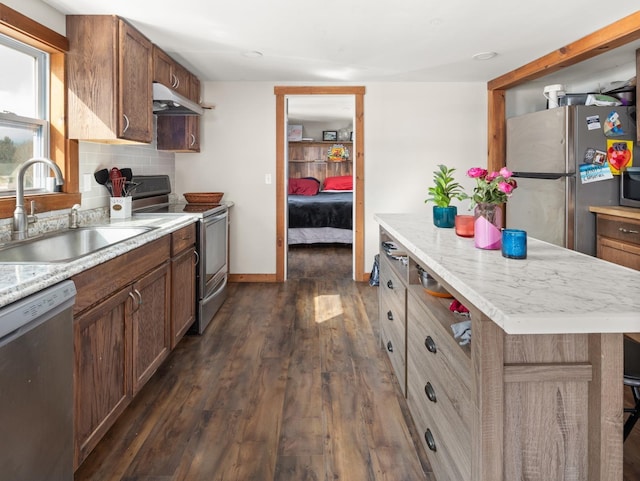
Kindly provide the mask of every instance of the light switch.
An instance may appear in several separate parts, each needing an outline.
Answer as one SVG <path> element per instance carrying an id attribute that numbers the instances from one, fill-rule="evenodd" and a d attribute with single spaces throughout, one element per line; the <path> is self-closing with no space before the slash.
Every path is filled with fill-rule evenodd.
<path id="1" fill-rule="evenodd" d="M 267 174 L 269 173 L 265 174 L 265 184 L 271 184 L 272 182 L 271 174 Z"/>
<path id="2" fill-rule="evenodd" d="M 93 179 L 91 174 L 83 174 L 83 192 L 87 192 L 91 191 Z"/>

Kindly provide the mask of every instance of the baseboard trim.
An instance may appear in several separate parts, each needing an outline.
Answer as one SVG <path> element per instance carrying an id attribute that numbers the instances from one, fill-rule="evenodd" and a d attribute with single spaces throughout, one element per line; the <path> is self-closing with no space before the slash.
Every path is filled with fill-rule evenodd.
<path id="1" fill-rule="evenodd" d="M 259 282 L 271 283 L 278 282 L 275 274 L 228 274 L 228 282 L 246 283 Z M 368 282 L 370 278 L 370 273 L 363 273 L 361 277 L 359 282 Z"/>

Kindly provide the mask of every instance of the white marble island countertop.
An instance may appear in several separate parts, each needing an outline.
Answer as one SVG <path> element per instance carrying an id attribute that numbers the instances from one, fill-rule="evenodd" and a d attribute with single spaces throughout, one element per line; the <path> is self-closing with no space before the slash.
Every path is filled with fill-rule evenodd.
<path id="1" fill-rule="evenodd" d="M 640 332 L 640 272 L 528 237 L 527 259 L 521 260 L 503 258 L 499 250 L 483 250 L 474 247 L 473 239 L 458 237 L 453 229 L 436 228 L 428 216 L 416 214 L 375 214 L 374 219 L 409 251 L 409 255 L 431 269 L 455 290 L 501 327 L 507 334 L 551 334 L 555 333 Z"/>
<path id="2" fill-rule="evenodd" d="M 74 275 L 170 233 L 198 220 L 188 214 L 165 215 L 159 216 L 148 215 L 115 221 L 95 225 L 132 226 L 150 226 L 155 228 L 142 234 L 69 262 L 60 262 L 48 264 L 20 264 L 0 263 L 0 307 L 7 305 L 29 295 L 69 278 Z"/>

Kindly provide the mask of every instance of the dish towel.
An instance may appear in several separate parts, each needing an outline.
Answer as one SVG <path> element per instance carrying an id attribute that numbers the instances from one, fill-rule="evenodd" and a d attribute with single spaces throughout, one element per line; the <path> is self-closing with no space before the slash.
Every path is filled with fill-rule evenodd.
<path id="1" fill-rule="evenodd" d="M 460 339 L 459 344 L 462 345 L 468 345 L 471 341 L 471 320 L 466 320 L 468 321 L 464 321 L 452 324 L 451 327 L 453 334 L 456 339 Z"/>

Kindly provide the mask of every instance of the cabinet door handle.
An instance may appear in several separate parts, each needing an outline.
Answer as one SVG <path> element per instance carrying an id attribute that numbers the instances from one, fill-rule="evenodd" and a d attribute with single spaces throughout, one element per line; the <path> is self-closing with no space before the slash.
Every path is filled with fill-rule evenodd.
<path id="1" fill-rule="evenodd" d="M 176 88 L 177 88 L 179 81 L 176 75 L 172 73 L 171 76 L 171 87 L 175 89 Z"/>
<path id="2" fill-rule="evenodd" d="M 124 134 L 128 129 L 130 125 L 130 124 L 129 120 L 126 114 L 123 114 L 123 117 L 125 121 L 125 126 L 122 132 Z"/>
<path id="3" fill-rule="evenodd" d="M 194 146 L 196 142 L 196 138 L 194 134 L 191 134 L 191 138 L 192 140 L 190 146 L 191 147 L 193 147 Z"/>
<path id="4" fill-rule="evenodd" d="M 436 403 L 437 401 L 436 394 L 434 389 L 430 382 L 427 382 L 424 389 L 427 396 L 430 401 Z"/>
<path id="5" fill-rule="evenodd" d="M 432 336 L 427 336 L 425 340 L 425 346 L 429 352 L 433 353 L 437 353 L 437 347 L 435 341 L 430 337 Z"/>
<path id="6" fill-rule="evenodd" d="M 387 345 L 387 349 L 389 352 L 393 352 L 393 346 L 391 341 L 388 341 Z"/>
<path id="7" fill-rule="evenodd" d="M 435 440 L 430 430 L 431 429 L 427 429 L 424 435 L 425 439 L 426 442 L 429 449 L 435 452 L 437 451 Z"/>
<path id="8" fill-rule="evenodd" d="M 640 233 L 638 230 L 627 229 L 622 227 L 619 227 L 619 232 L 623 233 L 636 234 Z"/>
<path id="9" fill-rule="evenodd" d="M 135 288 L 133 289 L 136 294 L 137 295 L 139 300 L 138 303 L 139 306 L 143 304 L 142 296 L 140 292 L 136 289 Z"/>
<path id="10" fill-rule="evenodd" d="M 132 303 L 134 307 L 133 311 L 135 312 L 137 309 L 135 307 L 138 303 L 135 296 L 133 292 L 130 291 L 128 294 L 131 298 L 132 299 Z"/>
<path id="11" fill-rule="evenodd" d="M 194 265 L 196 266 L 198 265 L 200 261 L 200 257 L 198 252 L 194 250 Z"/>
<path id="12" fill-rule="evenodd" d="M 394 289 L 393 283 L 392 280 L 388 280 L 387 285 L 388 288 L 390 289 Z"/>
<path id="13" fill-rule="evenodd" d="M 393 321 L 394 319 L 393 315 L 391 310 L 390 309 L 387 313 L 387 316 L 388 320 Z"/>

